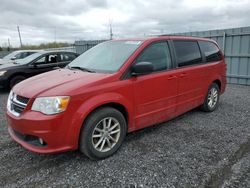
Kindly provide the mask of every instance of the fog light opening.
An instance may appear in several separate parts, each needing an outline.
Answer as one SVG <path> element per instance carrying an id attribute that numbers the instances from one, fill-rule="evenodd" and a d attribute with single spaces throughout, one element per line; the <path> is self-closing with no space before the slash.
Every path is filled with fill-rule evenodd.
<path id="1" fill-rule="evenodd" d="M 43 145 L 44 145 L 44 142 L 42 138 L 40 138 L 38 139 L 40 144 Z"/>

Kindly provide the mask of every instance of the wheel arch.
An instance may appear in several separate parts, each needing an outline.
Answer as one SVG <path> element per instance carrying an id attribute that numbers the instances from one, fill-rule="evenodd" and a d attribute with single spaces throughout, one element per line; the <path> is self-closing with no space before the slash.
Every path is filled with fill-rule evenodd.
<path id="1" fill-rule="evenodd" d="M 76 148 L 80 147 L 79 146 L 79 143 L 81 130 L 84 126 L 84 123 L 89 116 L 96 110 L 103 107 L 111 107 L 121 112 L 123 115 L 126 121 L 127 125 L 127 132 L 133 127 L 131 119 L 132 119 L 131 114 L 133 113 L 132 110 L 132 104 L 130 103 L 124 98 L 121 95 L 113 93 L 108 93 L 110 94 L 105 94 L 98 96 L 96 96 L 90 99 L 83 103 L 77 111 L 77 115 L 81 117 L 77 117 L 78 121 L 77 122 L 73 127 L 75 134 L 74 145 L 78 144 L 77 145 Z"/>
<path id="2" fill-rule="evenodd" d="M 17 76 L 23 76 L 27 78 L 27 75 L 25 73 L 21 72 L 16 72 L 12 74 L 11 74 L 8 79 L 8 82 L 12 81 L 10 80 Z"/>
<path id="3" fill-rule="evenodd" d="M 216 83 L 221 91 L 221 81 L 218 79 L 215 80 L 211 83 Z"/>
<path id="4" fill-rule="evenodd" d="M 28 78 L 26 74 L 22 72 L 16 72 L 12 74 L 11 74 L 8 79 L 8 88 L 10 85 L 10 83 L 13 78 L 17 76 L 22 76 L 26 78 L 27 79 Z"/>

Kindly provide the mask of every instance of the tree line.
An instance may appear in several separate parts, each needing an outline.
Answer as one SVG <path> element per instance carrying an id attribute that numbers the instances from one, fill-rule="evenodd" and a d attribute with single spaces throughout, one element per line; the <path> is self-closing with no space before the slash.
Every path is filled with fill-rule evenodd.
<path id="1" fill-rule="evenodd" d="M 42 43 L 38 45 L 23 45 L 23 46 L 18 48 L 6 47 L 1 47 L 0 45 L 0 51 L 6 51 L 23 50 L 37 50 L 41 49 L 56 48 L 69 47 L 73 45 L 73 44 L 68 43 L 64 42 L 53 42 L 49 43 Z"/>

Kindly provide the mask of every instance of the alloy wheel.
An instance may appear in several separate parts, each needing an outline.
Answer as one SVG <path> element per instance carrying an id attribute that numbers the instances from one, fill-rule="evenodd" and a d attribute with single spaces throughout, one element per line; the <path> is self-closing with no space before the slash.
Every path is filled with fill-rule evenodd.
<path id="1" fill-rule="evenodd" d="M 218 90 L 217 89 L 213 87 L 209 92 L 208 97 L 208 105 L 211 109 L 215 107 L 217 103 L 218 99 Z"/>
<path id="2" fill-rule="evenodd" d="M 121 126 L 119 122 L 116 118 L 112 117 L 107 117 L 98 122 L 95 127 L 92 134 L 92 142 L 93 146 L 97 151 L 102 152 L 107 152 L 111 150 L 116 144 L 119 141 L 121 129 Z"/>

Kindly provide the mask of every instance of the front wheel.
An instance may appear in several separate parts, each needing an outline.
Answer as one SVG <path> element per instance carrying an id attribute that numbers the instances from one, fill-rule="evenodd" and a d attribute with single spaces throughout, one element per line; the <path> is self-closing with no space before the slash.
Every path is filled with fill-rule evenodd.
<path id="1" fill-rule="evenodd" d="M 203 105 L 201 107 L 202 110 L 206 112 L 211 112 L 215 110 L 217 108 L 219 100 L 219 90 L 220 92 L 218 85 L 215 83 L 214 83 L 209 87 L 208 92 L 204 101 Z"/>
<path id="2" fill-rule="evenodd" d="M 80 141 L 80 145 L 79 149 L 87 156 L 92 159 L 102 159 L 110 156 L 118 150 L 122 143 L 126 134 L 127 127 L 125 118 L 121 112 L 113 108 L 107 107 L 102 108 L 98 109 L 91 114 L 87 119 L 83 126 L 81 132 Z"/>
<path id="3" fill-rule="evenodd" d="M 21 75 L 16 75 L 18 76 L 14 76 L 10 81 L 9 86 L 11 89 L 17 84 L 26 79 L 27 78 Z"/>

